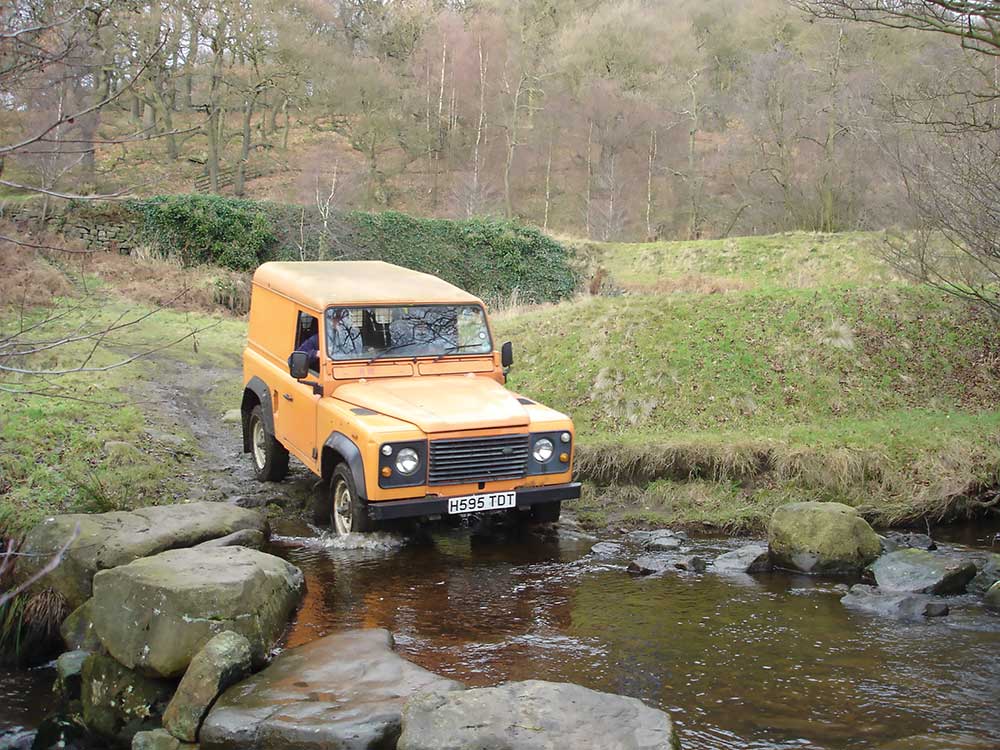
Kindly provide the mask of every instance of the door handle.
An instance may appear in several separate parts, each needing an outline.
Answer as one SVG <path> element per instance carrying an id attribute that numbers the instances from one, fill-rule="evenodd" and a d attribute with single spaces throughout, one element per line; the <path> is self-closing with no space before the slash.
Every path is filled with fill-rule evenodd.
<path id="1" fill-rule="evenodd" d="M 290 394 L 286 393 L 284 395 L 283 393 L 283 398 L 288 401 L 293 401 L 293 397 Z"/>

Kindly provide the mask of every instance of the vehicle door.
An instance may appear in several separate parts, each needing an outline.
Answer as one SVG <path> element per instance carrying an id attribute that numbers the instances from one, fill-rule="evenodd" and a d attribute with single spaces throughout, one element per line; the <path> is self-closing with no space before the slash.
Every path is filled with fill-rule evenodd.
<path id="1" fill-rule="evenodd" d="M 309 375 L 304 381 L 297 381 L 289 376 L 284 377 L 279 387 L 275 422 L 277 437 L 291 451 L 308 466 L 315 468 L 317 464 L 317 413 L 320 395 L 315 392 L 312 383 L 320 383 L 320 358 L 322 354 L 320 320 L 309 311 L 298 309 L 295 320 L 288 323 L 295 326 L 294 351 L 317 349 L 317 355 L 311 359 Z"/>

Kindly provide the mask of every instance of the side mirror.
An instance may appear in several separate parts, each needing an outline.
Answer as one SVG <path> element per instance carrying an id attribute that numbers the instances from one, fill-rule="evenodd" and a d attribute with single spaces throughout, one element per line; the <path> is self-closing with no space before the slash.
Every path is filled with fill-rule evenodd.
<path id="1" fill-rule="evenodd" d="M 513 354 L 512 343 L 508 341 L 503 344 L 501 350 L 501 364 L 505 370 L 510 368 L 513 363 Z"/>
<path id="2" fill-rule="evenodd" d="M 306 352 L 296 351 L 290 355 L 288 360 L 289 372 L 290 376 L 297 380 L 302 380 L 309 376 L 309 356 Z"/>

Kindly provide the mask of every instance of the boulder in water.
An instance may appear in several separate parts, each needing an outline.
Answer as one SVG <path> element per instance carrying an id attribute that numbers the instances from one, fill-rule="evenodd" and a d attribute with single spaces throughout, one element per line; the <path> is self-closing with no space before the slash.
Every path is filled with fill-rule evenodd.
<path id="1" fill-rule="evenodd" d="M 444 692 L 463 689 L 459 683 L 443 678 L 403 659 L 393 651 L 391 634 L 380 628 L 337 633 L 281 653 L 266 669 L 226 690 L 210 711 L 199 734 L 202 750 L 241 750 L 245 748 L 339 748 L 343 750 L 379 750 L 396 747 L 403 704 L 412 695 L 429 691 Z"/>
<path id="2" fill-rule="evenodd" d="M 226 631 L 213 637 L 193 658 L 163 716 L 163 726 L 173 736 L 186 742 L 195 742 L 203 719 L 218 695 L 231 685 L 242 679 L 251 671 L 251 645 L 245 637 L 232 631 Z"/>
<path id="3" fill-rule="evenodd" d="M 83 664 L 90 655 L 87 651 L 79 650 L 62 653 L 56 660 L 56 675 L 55 692 L 65 701 L 79 700 L 82 686 L 82 674 Z"/>
<path id="4" fill-rule="evenodd" d="M 275 556 L 242 547 L 175 549 L 97 574 L 94 579 L 93 617 L 96 631 L 107 651 L 124 666 L 162 677 L 176 677 L 184 673 L 194 656 L 213 636 L 228 630 L 241 634 L 249 641 L 254 662 L 261 665 L 281 634 L 303 591 L 303 576 L 295 566 Z"/>
<path id="5" fill-rule="evenodd" d="M 668 714 L 649 707 L 637 699 L 599 692 L 574 684 L 530 680 L 458 692 L 439 692 L 419 694 L 408 701 L 403 712 L 402 731 L 397 750 L 481 750 L 487 748 L 502 748 L 506 750 L 548 750 L 552 748 L 613 748 L 617 750 L 678 750 L 679 742 Z"/>
<path id="6" fill-rule="evenodd" d="M 989 608 L 1000 611 L 1000 580 L 991 586 L 984 598 L 984 605 Z"/>
<path id="7" fill-rule="evenodd" d="M 85 603 L 73 611 L 62 623 L 60 627 L 60 634 L 69 650 L 98 651 L 104 649 L 93 627 L 92 604 L 93 599 L 88 599 Z"/>
<path id="8" fill-rule="evenodd" d="M 1000 579 L 1000 554 L 992 553 L 983 562 L 976 576 L 970 583 L 968 587 L 968 592 L 983 595 L 990 589 L 990 587 Z"/>
<path id="9" fill-rule="evenodd" d="M 717 573 L 756 573 L 770 571 L 771 565 L 767 545 L 759 544 L 750 544 L 721 555 L 714 560 L 711 568 Z"/>
<path id="10" fill-rule="evenodd" d="M 879 557 L 869 568 L 876 582 L 883 590 L 891 591 L 945 595 L 963 593 L 977 572 L 974 563 L 957 561 L 919 549 L 902 549 Z"/>
<path id="11" fill-rule="evenodd" d="M 879 556 L 881 545 L 878 536 L 871 527 L 853 508 L 839 503 L 815 502 L 800 502 L 781 506 L 775 510 L 769 525 L 768 538 L 771 560 L 776 567 L 808 574 L 856 574 Z"/>
<path id="12" fill-rule="evenodd" d="M 702 557 L 695 555 L 671 555 L 662 554 L 643 555 L 630 562 L 627 568 L 628 572 L 637 575 L 647 575 L 668 572 L 684 571 L 689 572 L 704 572 L 708 566 Z"/>
<path id="13" fill-rule="evenodd" d="M 268 522 L 260 513 L 224 503 L 199 502 L 185 504 L 150 507 L 131 512 L 115 512 L 99 514 L 73 514 L 50 517 L 29 532 L 21 550 L 25 555 L 18 568 L 22 575 L 29 576 L 39 571 L 79 532 L 66 551 L 60 564 L 40 581 L 40 585 L 53 588 L 64 596 L 72 608 L 78 608 L 91 597 L 93 577 L 98 571 L 113 568 L 166 550 L 193 546 L 201 542 L 251 528 L 266 535 Z"/>
<path id="14" fill-rule="evenodd" d="M 178 740 L 163 729 L 157 729 L 150 731 L 138 732 L 133 738 L 131 750 L 198 750 L 197 745 L 185 743 Z"/>
<path id="15" fill-rule="evenodd" d="M 623 552 L 622 545 L 614 542 L 599 542 L 593 545 L 590 550 L 590 554 L 600 558 L 612 558 L 621 556 Z"/>
<path id="16" fill-rule="evenodd" d="M 885 592 L 871 586 L 860 584 L 852 587 L 848 593 L 840 600 L 845 606 L 883 616 L 911 620 L 945 616 L 949 614 L 949 608 L 947 604 L 928 595 L 922 594 Z"/>
<path id="17" fill-rule="evenodd" d="M 129 743 L 137 732 L 155 729 L 159 726 L 161 716 L 173 691 L 173 682 L 149 678 L 123 666 L 108 656 L 92 654 L 84 661 L 81 673 L 83 717 L 84 723 L 89 730 L 118 743 Z"/>
<path id="18" fill-rule="evenodd" d="M 937 545 L 928 535 L 914 532 L 888 532 L 881 540 L 883 552 L 887 553 L 903 549 L 913 548 L 932 551 L 937 549 Z"/>

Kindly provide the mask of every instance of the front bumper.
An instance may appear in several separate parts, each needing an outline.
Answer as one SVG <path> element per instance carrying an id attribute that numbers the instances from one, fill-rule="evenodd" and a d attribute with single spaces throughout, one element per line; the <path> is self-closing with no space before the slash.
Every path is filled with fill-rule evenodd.
<path id="1" fill-rule="evenodd" d="M 448 497 L 429 496 L 429 497 L 394 501 L 368 502 L 368 512 L 370 517 L 377 521 L 437 515 L 448 515 Z M 517 509 L 526 509 L 534 505 L 567 500 L 580 499 L 580 483 L 575 483 L 538 487 L 520 488 L 516 490 Z"/>

